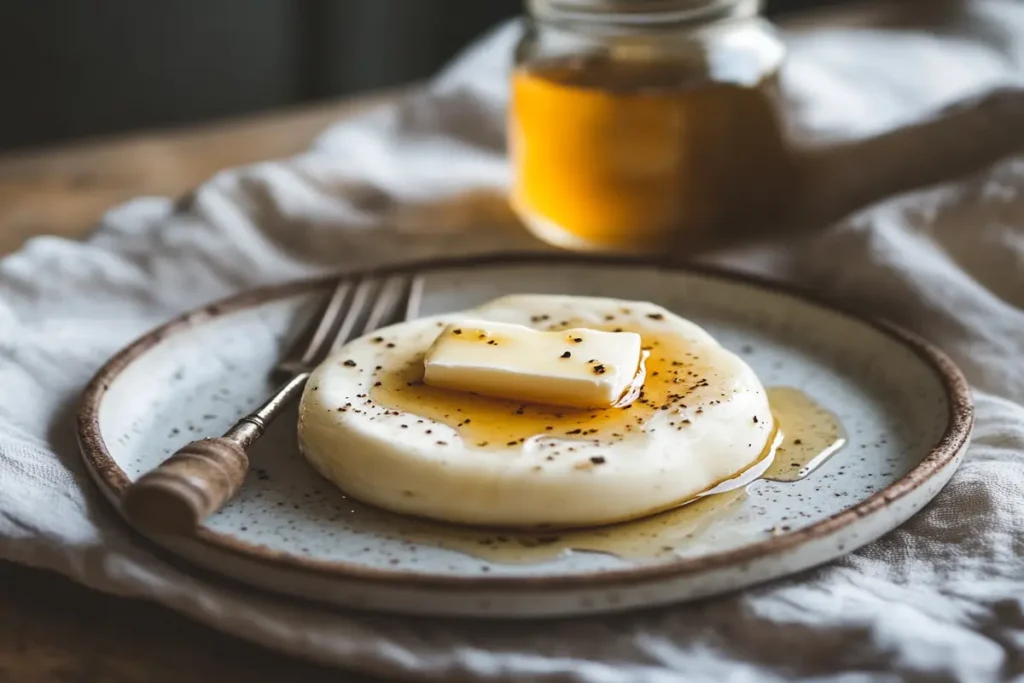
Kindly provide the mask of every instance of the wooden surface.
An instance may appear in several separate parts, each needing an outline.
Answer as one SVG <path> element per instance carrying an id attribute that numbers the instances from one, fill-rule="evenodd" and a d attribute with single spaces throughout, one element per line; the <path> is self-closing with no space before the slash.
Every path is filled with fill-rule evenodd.
<path id="1" fill-rule="evenodd" d="M 377 679 L 309 664 L 226 636 L 150 603 L 113 597 L 86 589 L 56 575 L 0 562 L 0 683 L 223 683 L 241 681 L 248 683 L 320 682 L 373 683 Z"/>
<path id="2" fill-rule="evenodd" d="M 0 254 L 15 250 L 32 235 L 47 234 L 75 237 L 84 236 L 106 209 L 140 195 L 180 196 L 222 169 L 295 154 L 306 148 L 317 134 L 338 119 L 358 114 L 371 106 L 396 97 L 396 92 L 377 95 L 185 129 L 141 133 L 10 155 L 0 155 Z"/>

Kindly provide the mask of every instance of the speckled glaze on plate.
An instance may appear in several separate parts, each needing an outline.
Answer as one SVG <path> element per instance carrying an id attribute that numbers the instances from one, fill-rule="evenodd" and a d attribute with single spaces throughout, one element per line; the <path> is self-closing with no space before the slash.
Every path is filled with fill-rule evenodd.
<path id="1" fill-rule="evenodd" d="M 251 453 L 253 469 L 236 499 L 191 537 L 151 539 L 198 566 L 270 591 L 349 607 L 418 614 L 502 617 L 533 617 L 606 612 L 692 599 L 741 588 L 827 562 L 892 530 L 928 503 L 951 477 L 968 443 L 973 417 L 969 390 L 958 368 L 932 345 L 884 323 L 868 321 L 759 280 L 715 270 L 657 266 L 629 259 L 550 254 L 505 256 L 407 265 L 390 270 L 416 270 L 426 275 L 422 315 L 465 309 L 508 293 L 555 293 L 649 300 L 695 320 L 750 363 L 766 386 L 797 386 L 840 417 L 850 439 L 848 446 L 808 478 L 795 483 L 758 482 L 747 499 L 667 558 L 639 562 L 596 553 L 576 553 L 542 564 L 495 564 L 449 550 L 402 541 L 346 520 L 344 498 L 300 457 L 296 444 L 294 412 L 279 419 Z M 268 394 L 270 368 L 331 282 L 325 279 L 254 290 L 183 316 L 142 338 L 110 360 L 86 388 L 79 416 L 79 435 L 84 457 L 98 485 L 116 508 L 125 485 L 191 439 L 218 434 Z"/>

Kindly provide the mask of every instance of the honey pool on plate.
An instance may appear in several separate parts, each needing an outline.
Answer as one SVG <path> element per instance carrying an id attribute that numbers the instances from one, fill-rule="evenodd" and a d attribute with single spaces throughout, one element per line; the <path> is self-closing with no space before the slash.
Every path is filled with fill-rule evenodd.
<path id="1" fill-rule="evenodd" d="M 492 530 L 452 525 L 398 515 L 349 500 L 348 517 L 362 528 L 413 543 L 446 548 L 495 563 L 518 564 L 545 562 L 571 551 L 600 552 L 631 560 L 644 560 L 670 556 L 682 545 L 696 538 L 718 519 L 737 509 L 749 495 L 748 490 L 749 486 L 706 497 L 670 510 L 634 521 L 588 529 L 523 531 L 517 530 Z M 761 478 L 772 481 L 792 482 L 808 477 L 846 444 L 846 436 L 837 416 L 800 390 L 788 386 L 766 389 L 782 438 L 775 452 L 775 461 Z M 439 408 L 439 419 L 444 419 L 443 406 Z M 510 438 L 511 433 L 503 433 L 502 438 Z M 473 429 L 488 429 L 484 424 Z M 474 439 L 483 437 L 474 431 Z"/>

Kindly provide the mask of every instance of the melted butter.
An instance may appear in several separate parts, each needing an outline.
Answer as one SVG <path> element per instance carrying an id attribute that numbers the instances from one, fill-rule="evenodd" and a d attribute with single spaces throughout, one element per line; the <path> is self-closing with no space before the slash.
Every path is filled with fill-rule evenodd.
<path id="1" fill-rule="evenodd" d="M 646 377 L 640 394 L 628 405 L 601 409 L 580 409 L 538 405 L 476 395 L 468 402 L 465 393 L 423 384 L 423 354 L 417 355 L 400 368 L 383 368 L 374 374 L 375 385 L 370 394 L 373 401 L 384 408 L 436 421 L 455 429 L 468 446 L 486 450 L 518 448 L 525 440 L 538 435 L 614 444 L 632 433 L 646 431 L 644 426 L 658 411 L 674 411 L 668 429 L 684 430 L 690 423 L 689 416 L 702 410 L 701 405 L 727 398 L 712 393 L 708 386 L 715 371 L 673 334 L 660 335 L 648 330 L 629 330 L 640 333 L 643 347 L 649 354 L 645 360 Z M 550 330 L 562 330 L 585 324 L 590 328 L 621 332 L 625 323 L 616 323 L 613 319 L 602 325 L 566 320 L 550 326 Z"/>
<path id="2" fill-rule="evenodd" d="M 804 392 L 791 387 L 775 387 L 767 389 L 771 407 L 777 423 L 784 436 L 773 463 L 761 478 L 773 481 L 788 482 L 801 480 L 811 474 L 844 446 L 847 440 L 843 427 L 835 414 L 822 406 Z"/>

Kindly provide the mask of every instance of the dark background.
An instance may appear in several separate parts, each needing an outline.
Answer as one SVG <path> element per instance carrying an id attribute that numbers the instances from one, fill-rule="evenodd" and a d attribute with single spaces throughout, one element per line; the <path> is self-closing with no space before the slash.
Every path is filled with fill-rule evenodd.
<path id="1" fill-rule="evenodd" d="M 252 112 L 411 81 L 430 75 L 465 44 L 495 22 L 521 11 L 521 0 L 0 0 L 0 151 L 95 134 L 184 123 Z M 768 0 L 767 9 L 770 16 L 823 3 L 828 0 Z"/>

